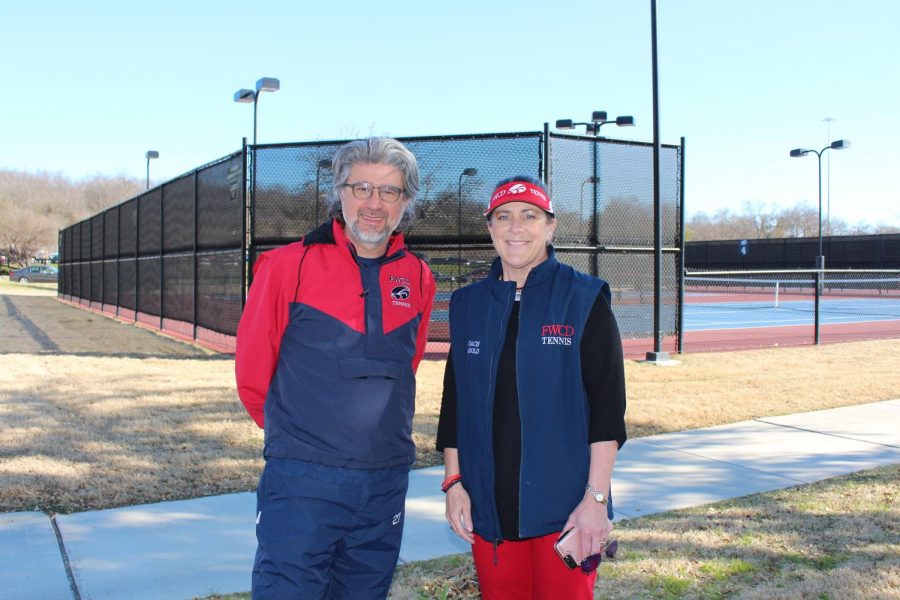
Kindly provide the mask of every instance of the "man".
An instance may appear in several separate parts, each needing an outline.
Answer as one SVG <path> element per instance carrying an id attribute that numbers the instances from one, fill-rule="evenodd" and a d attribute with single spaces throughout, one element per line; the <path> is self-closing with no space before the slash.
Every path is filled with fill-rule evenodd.
<path id="1" fill-rule="evenodd" d="M 412 220 L 418 184 L 417 160 L 402 144 L 387 137 L 351 142 L 338 150 L 333 160 L 334 185 L 331 220 L 293 244 L 262 254 L 254 267 L 255 276 L 237 332 L 236 373 L 238 393 L 249 414 L 265 432 L 265 467 L 258 486 L 257 550 L 252 579 L 253 599 L 386 598 L 399 554 L 409 469 L 416 455 L 411 435 L 415 392 L 415 371 L 424 353 L 435 285 L 427 264 L 406 250 L 401 229 Z"/>

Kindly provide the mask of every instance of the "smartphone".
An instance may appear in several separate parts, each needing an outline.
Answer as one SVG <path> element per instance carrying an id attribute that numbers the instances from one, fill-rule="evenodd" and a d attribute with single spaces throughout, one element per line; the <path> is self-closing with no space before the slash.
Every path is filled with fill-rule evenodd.
<path id="1" fill-rule="evenodd" d="M 568 568 L 575 569 L 581 562 L 581 545 L 580 532 L 575 528 L 570 528 L 554 543 L 554 548 L 559 557 L 561 558 Z"/>

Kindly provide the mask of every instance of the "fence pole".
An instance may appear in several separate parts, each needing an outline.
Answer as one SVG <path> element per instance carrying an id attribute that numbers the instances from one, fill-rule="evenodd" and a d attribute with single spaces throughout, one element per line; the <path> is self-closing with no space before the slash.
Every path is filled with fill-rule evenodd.
<path id="1" fill-rule="evenodd" d="M 252 250 L 253 246 L 252 233 L 252 227 L 248 215 L 252 209 L 253 195 L 252 191 L 248 195 L 248 188 L 251 183 L 248 179 L 247 174 L 248 152 L 247 137 L 242 137 L 242 184 L 241 188 L 242 200 L 242 223 L 241 250 L 241 258 L 243 262 L 241 266 L 241 286 L 242 290 L 241 301 L 241 310 L 243 311 L 246 303 L 247 291 L 249 278 L 248 273 L 250 266 L 249 254 Z"/>
<path id="2" fill-rule="evenodd" d="M 198 260 L 198 242 L 199 230 L 198 219 L 199 215 L 198 206 L 198 184 L 199 172 L 195 169 L 193 177 L 193 215 L 194 219 L 193 236 L 193 258 L 192 287 L 192 321 L 193 339 L 197 341 L 198 327 L 198 306 L 199 284 L 198 279 L 199 275 Z M 243 306 L 243 292 L 242 294 L 242 308 Z"/>
<path id="3" fill-rule="evenodd" d="M 164 260 L 163 255 L 165 235 L 164 208 L 164 198 L 165 186 L 159 186 L 159 193 L 160 207 L 159 211 L 160 225 L 159 252 L 159 267 L 160 271 L 159 282 L 159 328 L 162 332 L 164 323 L 165 280 L 164 276 L 165 272 Z"/>
<path id="4" fill-rule="evenodd" d="M 685 293 L 684 286 L 685 264 L 685 168 L 686 161 L 685 156 L 685 137 L 681 136 L 680 174 L 681 174 L 679 189 L 679 221 L 678 225 L 679 237 L 679 255 L 677 281 L 678 295 L 677 326 L 677 353 L 683 353 L 684 333 L 684 313 Z"/>

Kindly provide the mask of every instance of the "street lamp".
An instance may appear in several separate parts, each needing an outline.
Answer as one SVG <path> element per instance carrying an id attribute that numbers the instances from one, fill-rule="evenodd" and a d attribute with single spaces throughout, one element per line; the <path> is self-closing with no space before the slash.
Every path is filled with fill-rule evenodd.
<path id="1" fill-rule="evenodd" d="M 570 119 L 560 119 L 556 121 L 556 129 L 573 129 L 577 126 L 584 125 L 588 134 L 592 134 L 595 138 L 599 138 L 600 129 L 603 125 L 614 124 L 619 127 L 626 126 L 635 126 L 634 117 L 629 115 L 619 116 L 614 120 L 609 120 L 606 111 L 592 111 L 591 122 L 575 122 Z M 594 185 L 593 190 L 593 216 L 594 228 L 591 238 L 591 244 L 596 247 L 598 243 L 598 230 L 599 220 L 597 215 L 598 209 L 598 159 L 597 155 L 598 149 L 596 141 L 592 146 L 593 163 L 592 167 L 593 175 L 589 178 Z M 596 256 L 591 262 L 591 274 L 597 277 L 598 271 Z"/>
<path id="2" fill-rule="evenodd" d="M 151 150 L 146 152 L 146 187 L 145 189 L 149 190 L 149 171 L 150 159 L 159 159 L 159 152 Z"/>
<path id="3" fill-rule="evenodd" d="M 256 81 L 255 91 L 248 89 L 240 89 L 234 93 L 233 98 L 235 102 L 244 103 L 253 103 L 254 107 L 253 144 L 255 146 L 257 142 L 257 108 L 260 92 L 274 92 L 280 90 L 280 83 L 278 79 L 269 77 L 263 77 Z"/>
<path id="4" fill-rule="evenodd" d="M 833 142 L 829 145 L 819 150 L 800 148 L 794 149 L 790 151 L 790 157 L 801 157 L 813 152 L 817 155 L 818 163 L 818 252 L 816 260 L 815 321 L 815 343 L 819 344 L 819 318 L 820 314 L 819 309 L 821 280 L 825 266 L 825 258 L 823 252 L 822 221 L 822 183 L 821 162 L 822 154 L 829 149 L 840 150 L 850 147 L 850 141 L 841 139 Z"/>
<path id="5" fill-rule="evenodd" d="M 465 168 L 458 177 L 458 260 L 458 281 L 461 274 L 461 268 L 462 260 L 461 256 L 462 222 L 462 212 L 461 207 L 462 203 L 461 199 L 462 185 L 462 180 L 463 176 L 472 177 L 476 176 L 478 172 L 476 168 Z"/>
<path id="6" fill-rule="evenodd" d="M 323 169 L 331 169 L 332 165 L 331 161 L 327 159 L 322 159 L 317 161 L 316 172 L 316 184 L 315 207 L 315 224 L 319 225 L 319 217 L 318 212 L 319 208 L 320 186 L 320 171 Z"/>

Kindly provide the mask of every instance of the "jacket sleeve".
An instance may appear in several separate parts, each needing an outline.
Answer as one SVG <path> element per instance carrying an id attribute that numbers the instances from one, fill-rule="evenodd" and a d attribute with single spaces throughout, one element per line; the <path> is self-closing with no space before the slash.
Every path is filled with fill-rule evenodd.
<path id="1" fill-rule="evenodd" d="M 433 305 L 436 288 L 434 277 L 429 267 L 421 260 L 423 271 L 422 291 L 425 301 L 425 307 L 422 314 L 422 318 L 419 324 L 416 343 L 416 351 L 413 360 L 413 372 L 415 373 L 424 355 L 426 347 L 428 335 L 428 328 Z"/>
<path id="2" fill-rule="evenodd" d="M 610 305 L 608 286 L 604 286 L 602 293 L 598 294 L 584 328 L 584 335 L 580 348 L 582 368 L 582 378 L 587 395 L 590 411 L 589 434 L 589 443 L 616 440 L 620 449 L 627 439 L 625 420 L 626 393 L 623 352 L 620 333 Z"/>
<path id="3" fill-rule="evenodd" d="M 289 301 L 275 260 L 263 253 L 254 266 L 254 278 L 248 294 L 248 298 L 239 323 L 236 340 L 235 370 L 238 394 L 248 413 L 260 428 L 264 428 L 264 402 L 277 364 L 282 336 L 287 325 L 289 316 Z"/>

